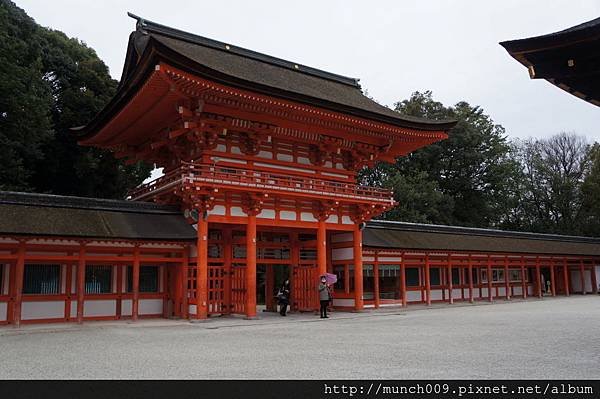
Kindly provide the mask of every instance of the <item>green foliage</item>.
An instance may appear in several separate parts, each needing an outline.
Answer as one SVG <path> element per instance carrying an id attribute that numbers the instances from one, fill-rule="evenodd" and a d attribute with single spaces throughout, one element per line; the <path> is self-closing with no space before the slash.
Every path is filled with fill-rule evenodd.
<path id="1" fill-rule="evenodd" d="M 11 120 L 6 124 L 0 118 L 0 141 L 5 152 L 0 160 L 0 165 L 5 172 L 0 179 L 0 189 L 27 190 L 59 194 L 89 196 L 109 198 L 122 198 L 128 189 L 138 184 L 149 175 L 150 168 L 141 164 L 126 166 L 123 162 L 115 160 L 108 151 L 78 146 L 70 128 L 87 124 L 114 95 L 118 83 L 110 77 L 106 66 L 93 50 L 78 40 L 69 38 L 61 32 L 41 27 L 10 1 L 0 0 L 0 63 L 0 78 L 4 85 L 0 86 L 1 110 L 5 109 Z"/>
<path id="2" fill-rule="evenodd" d="M 431 92 L 416 92 L 408 99 L 396 104 L 396 110 L 404 114 L 434 119 L 454 119 L 459 122 L 449 134 L 449 138 L 416 151 L 407 156 L 398 158 L 394 167 L 379 165 L 362 175 L 365 181 L 381 180 L 381 185 L 394 189 L 396 200 L 400 203 L 399 207 L 387 213 L 383 218 L 415 222 L 424 222 L 486 227 L 500 225 L 506 210 L 510 205 L 512 183 L 519 166 L 511 156 L 511 147 L 504 134 L 504 129 L 495 123 L 478 107 L 461 102 L 452 107 L 446 107 L 432 98 Z"/>

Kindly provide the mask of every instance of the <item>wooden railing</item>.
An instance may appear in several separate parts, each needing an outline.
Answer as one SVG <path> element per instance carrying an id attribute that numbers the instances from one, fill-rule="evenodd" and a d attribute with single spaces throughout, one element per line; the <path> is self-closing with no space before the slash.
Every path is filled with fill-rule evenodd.
<path id="1" fill-rule="evenodd" d="M 217 186 L 247 188 L 251 190 L 259 190 L 263 192 L 284 192 L 338 199 L 355 200 L 382 203 L 393 204 L 392 192 L 390 190 L 359 185 L 355 183 L 331 181 L 318 178 L 291 175 L 224 166 L 190 163 L 183 163 L 180 167 L 156 179 L 133 190 L 130 194 L 131 200 L 140 200 L 149 199 L 154 195 L 178 185 L 182 186 L 188 183 L 205 183 Z"/>

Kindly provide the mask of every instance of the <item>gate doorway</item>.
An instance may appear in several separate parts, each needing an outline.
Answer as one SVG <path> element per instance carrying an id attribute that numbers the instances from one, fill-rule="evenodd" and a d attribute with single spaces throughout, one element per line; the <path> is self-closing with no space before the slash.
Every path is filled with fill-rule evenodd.
<path id="1" fill-rule="evenodd" d="M 290 279 L 290 283 L 291 285 L 290 265 L 286 264 L 257 264 L 257 306 L 264 307 L 263 310 L 269 312 L 273 312 L 277 311 L 277 299 L 276 295 L 279 289 L 283 284 L 286 279 Z"/>

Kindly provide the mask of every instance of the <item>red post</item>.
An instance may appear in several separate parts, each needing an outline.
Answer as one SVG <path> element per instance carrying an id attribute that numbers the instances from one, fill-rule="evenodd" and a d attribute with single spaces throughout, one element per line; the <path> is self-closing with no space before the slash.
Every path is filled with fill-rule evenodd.
<path id="1" fill-rule="evenodd" d="M 493 301 L 492 290 L 492 275 L 491 262 L 491 258 L 489 254 L 487 257 L 487 275 L 488 295 L 488 301 L 491 302 Z"/>
<path id="2" fill-rule="evenodd" d="M 246 237 L 246 318 L 256 318 L 256 275 L 257 271 L 256 260 L 256 244 L 257 239 L 256 216 L 253 212 L 248 217 Z"/>
<path id="3" fill-rule="evenodd" d="M 592 293 L 594 294 L 598 294 L 598 289 L 596 272 L 596 268 L 594 260 L 592 259 L 591 273 Z"/>
<path id="4" fill-rule="evenodd" d="M 380 297 L 379 276 L 379 268 L 377 251 L 376 250 L 374 257 L 373 272 L 374 270 L 374 304 L 375 308 L 379 308 L 380 306 Z"/>
<path id="5" fill-rule="evenodd" d="M 582 259 L 580 259 L 580 278 L 582 290 L 582 295 L 585 295 L 586 293 L 585 280 L 585 273 L 584 264 Z"/>
<path id="6" fill-rule="evenodd" d="M 23 287 L 24 272 L 25 264 L 25 243 L 20 242 L 18 248 L 17 255 L 17 259 L 15 271 L 15 277 L 13 313 L 13 323 L 15 327 L 19 327 L 21 320 L 22 297 Z"/>
<path id="7" fill-rule="evenodd" d="M 401 257 L 401 269 L 400 274 L 401 282 L 402 306 L 405 307 L 407 306 L 407 300 L 406 283 L 406 279 L 405 270 L 406 272 L 405 263 L 405 254 L 406 253 L 402 252 Z"/>
<path id="8" fill-rule="evenodd" d="M 189 257 L 189 252 L 190 248 L 186 245 L 183 250 L 182 258 L 181 271 L 181 278 L 180 282 L 182 295 L 181 302 L 181 318 L 185 319 L 189 317 L 188 290 L 188 279 Z"/>
<path id="9" fill-rule="evenodd" d="M 453 292 L 452 269 L 451 258 L 449 254 L 447 257 L 447 272 L 448 290 L 449 304 L 453 304 L 454 303 Z"/>
<path id="10" fill-rule="evenodd" d="M 85 287 L 85 270 L 86 266 L 85 257 L 85 246 L 81 245 L 79 252 L 77 272 L 77 323 L 82 325 L 84 314 L 84 309 Z"/>
<path id="11" fill-rule="evenodd" d="M 208 222 L 205 218 L 201 216 L 198 221 L 197 226 L 197 251 L 196 274 L 196 319 L 206 319 L 208 316 Z"/>
<path id="12" fill-rule="evenodd" d="M 132 321 L 137 321 L 138 317 L 139 309 L 139 285 L 140 263 L 140 250 L 138 245 L 136 244 L 134 248 L 133 256 L 132 273 Z"/>
<path id="13" fill-rule="evenodd" d="M 551 288 L 551 292 L 552 296 L 556 296 L 555 274 L 554 265 L 554 258 L 551 258 L 550 263 L 550 270 Z"/>
<path id="14" fill-rule="evenodd" d="M 526 271 L 524 263 L 524 258 L 522 255 L 520 259 L 521 273 L 522 293 L 523 298 L 527 298 L 528 292 L 528 286 L 526 277 Z"/>
<path id="15" fill-rule="evenodd" d="M 509 300 L 511 299 L 511 294 L 510 289 L 511 289 L 510 285 L 508 261 L 508 257 L 506 254 L 504 257 L 504 275 L 505 283 L 506 299 Z"/>
<path id="16" fill-rule="evenodd" d="M 360 311 L 364 309 L 363 290 L 363 272 L 362 249 L 362 232 L 360 228 L 360 224 L 355 224 L 353 235 L 354 244 L 353 248 L 354 262 L 354 290 L 355 310 Z"/>
<path id="17" fill-rule="evenodd" d="M 319 276 L 325 275 L 327 272 L 327 262 L 326 227 L 325 220 L 322 218 L 318 220 L 317 237 L 317 258 L 318 272 Z"/>
<path id="18" fill-rule="evenodd" d="M 542 298 L 542 283 L 540 273 L 540 257 L 536 255 L 535 260 L 535 282 L 536 290 L 538 298 Z"/>
<path id="19" fill-rule="evenodd" d="M 566 258 L 563 258 L 563 277 L 564 281 L 565 293 L 566 296 L 570 296 L 570 294 L 569 275 L 568 277 L 569 270 Z"/>
<path id="20" fill-rule="evenodd" d="M 429 254 L 428 252 L 425 257 L 425 277 L 426 299 L 426 303 L 428 306 L 431 305 L 431 296 L 430 275 Z"/>
<path id="21" fill-rule="evenodd" d="M 471 255 L 469 253 L 468 258 L 468 264 L 469 284 L 469 299 L 470 303 L 474 303 L 473 292 L 473 268 Z"/>

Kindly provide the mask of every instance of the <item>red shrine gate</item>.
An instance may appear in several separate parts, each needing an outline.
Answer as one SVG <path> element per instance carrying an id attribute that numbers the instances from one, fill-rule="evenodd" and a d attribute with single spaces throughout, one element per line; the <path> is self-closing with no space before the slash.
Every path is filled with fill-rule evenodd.
<path id="1" fill-rule="evenodd" d="M 448 137 L 445 132 L 454 125 L 454 121 L 434 121 L 405 117 L 378 104 L 363 95 L 357 80 L 300 65 L 173 29 L 137 17 L 137 29 L 131 36 L 121 85 L 113 101 L 81 133 L 80 144 L 105 148 L 132 162 L 143 160 L 165 169 L 163 176 L 132 191 L 131 200 L 179 205 L 198 230 L 197 248 L 191 250 L 186 289 L 187 311 L 199 318 L 218 313 L 242 313 L 249 317 L 256 316 L 257 284 L 264 281 L 266 302 L 272 294 L 276 266 L 287 267 L 293 291 L 292 309 L 309 310 L 317 308 L 315 292 L 318 276 L 332 270 L 328 250 L 331 233 L 353 231 L 356 272 L 356 308 L 362 308 L 361 224 L 393 206 L 392 194 L 389 190 L 359 185 L 356 180 L 358 170 L 377 161 L 393 161 L 395 157 Z"/>

